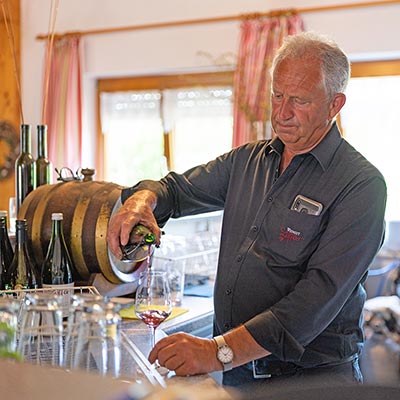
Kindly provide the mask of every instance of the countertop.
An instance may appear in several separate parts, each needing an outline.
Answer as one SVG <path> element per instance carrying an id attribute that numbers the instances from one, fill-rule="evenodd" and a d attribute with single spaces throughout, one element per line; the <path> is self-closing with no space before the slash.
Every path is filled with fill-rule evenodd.
<path id="1" fill-rule="evenodd" d="M 18 363 L 0 360 L 0 388 L 1 398 L 9 400 L 19 400 L 23 399 L 36 400 L 68 400 L 72 399 L 99 400 L 118 400 L 118 397 L 127 391 L 130 383 L 106 377 L 101 377 L 89 373 L 77 372 L 68 372 L 64 370 L 42 366 L 32 365 L 25 363 Z"/>
<path id="2" fill-rule="evenodd" d="M 59 400 L 75 399 L 120 400 L 132 383 L 118 379 L 114 379 L 107 377 L 100 377 L 89 373 L 77 372 L 71 372 L 59 369 L 0 360 L 0 393 L 5 394 L 8 400 L 17 400 L 25 398 L 33 400 L 39 399 L 44 400 L 57 398 Z M 162 324 L 160 328 L 156 330 L 156 339 L 165 336 L 166 332 L 170 333 L 181 330 L 189 332 L 194 328 L 212 323 L 213 307 L 213 298 L 185 297 L 182 304 L 182 308 L 187 308 L 189 311 Z M 166 380 L 166 389 L 158 388 L 166 393 L 172 387 L 177 388 L 196 385 L 196 399 L 228 399 L 232 397 L 208 375 L 203 375 L 191 377 L 177 377 L 172 374 Z M 150 349 L 150 339 L 147 326 L 138 320 L 123 320 L 122 329 L 146 357 Z M 162 400 L 164 392 L 160 392 L 158 398 Z M 202 391 L 206 397 L 201 397 Z"/>

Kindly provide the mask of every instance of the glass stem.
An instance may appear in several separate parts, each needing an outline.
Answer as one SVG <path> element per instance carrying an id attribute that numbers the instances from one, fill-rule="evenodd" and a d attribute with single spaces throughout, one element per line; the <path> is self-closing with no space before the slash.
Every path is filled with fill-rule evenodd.
<path id="1" fill-rule="evenodd" d="M 151 349 L 153 349 L 155 345 L 155 327 L 151 326 L 150 327 L 151 343 Z"/>

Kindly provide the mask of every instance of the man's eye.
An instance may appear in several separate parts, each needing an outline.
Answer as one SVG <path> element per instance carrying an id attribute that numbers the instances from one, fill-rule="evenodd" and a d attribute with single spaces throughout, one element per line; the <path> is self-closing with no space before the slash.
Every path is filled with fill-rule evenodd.
<path id="1" fill-rule="evenodd" d="M 296 104 L 301 105 L 305 105 L 309 103 L 308 100 L 303 99 L 299 98 L 295 98 L 294 100 Z"/>
<path id="2" fill-rule="evenodd" d="M 283 95 L 281 94 L 273 93 L 273 98 L 277 100 L 281 100 L 283 97 Z"/>

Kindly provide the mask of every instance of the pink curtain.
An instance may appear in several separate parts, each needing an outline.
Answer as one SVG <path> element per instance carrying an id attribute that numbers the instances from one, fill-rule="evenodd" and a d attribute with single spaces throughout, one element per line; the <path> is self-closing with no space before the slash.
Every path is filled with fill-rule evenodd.
<path id="1" fill-rule="evenodd" d="M 82 115 L 81 66 L 82 54 L 80 37 L 66 37 L 54 41 L 52 49 L 48 45 L 46 57 L 46 64 L 44 81 L 43 122 L 48 125 L 48 157 L 56 168 L 68 167 L 75 171 L 81 166 L 82 136 Z M 47 69 L 49 73 L 49 80 L 46 79 Z"/>
<path id="2" fill-rule="evenodd" d="M 292 15 L 246 20 L 241 23 L 241 35 L 238 56 L 238 61 L 234 79 L 234 119 L 233 148 L 248 142 L 267 137 L 267 131 L 266 127 L 269 120 L 270 108 L 270 81 L 269 70 L 276 50 L 282 43 L 284 36 L 295 34 L 303 30 L 303 21 L 299 15 Z"/>

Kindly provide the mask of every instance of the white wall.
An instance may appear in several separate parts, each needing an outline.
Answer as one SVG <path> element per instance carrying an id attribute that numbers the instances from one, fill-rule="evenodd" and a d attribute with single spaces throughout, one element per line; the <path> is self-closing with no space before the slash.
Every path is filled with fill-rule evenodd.
<path id="1" fill-rule="evenodd" d="M 84 124 L 87 149 L 95 132 L 93 115 L 95 78 L 122 75 L 132 75 L 218 69 L 213 60 L 237 52 L 239 21 L 226 22 L 98 35 L 85 36 L 85 73 L 85 119 Z M 93 29 L 233 15 L 255 12 L 265 12 L 273 9 L 300 8 L 355 2 L 361 0 L 311 0 L 305 1 L 273 0 L 123 0 L 59 0 L 56 32 Z M 327 34 L 339 43 L 352 59 L 400 58 L 400 4 L 302 14 L 307 29 Z M 22 36 L 22 87 L 24 116 L 27 123 L 37 124 L 40 120 L 42 91 L 42 69 L 44 49 L 44 42 L 35 39 L 36 35 L 47 32 L 51 0 L 21 0 Z M 94 165 L 92 154 L 87 150 L 84 168 Z M 212 57 L 200 56 L 201 52 L 208 54 Z"/>

